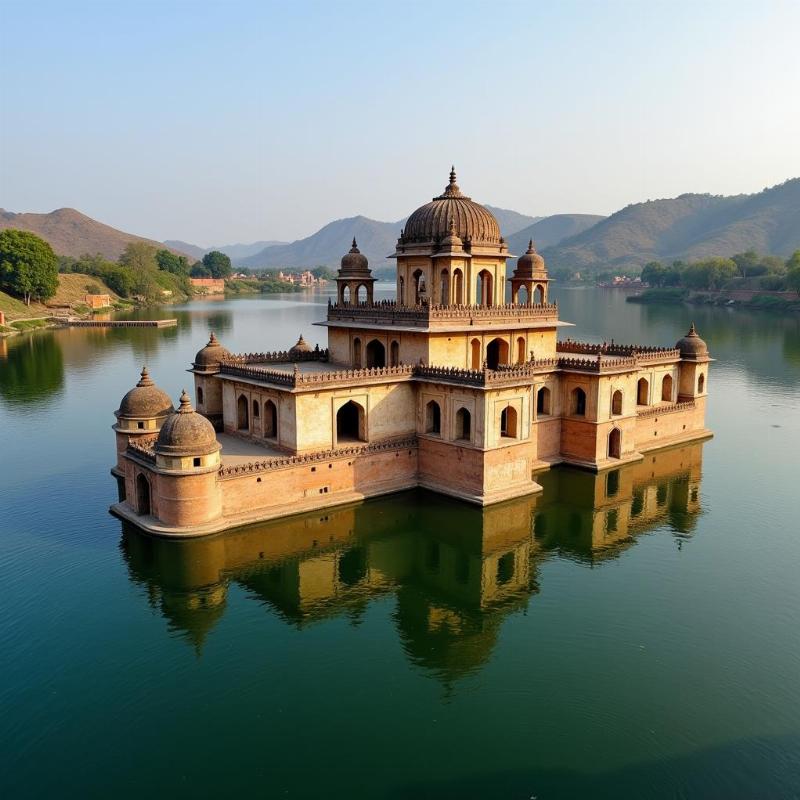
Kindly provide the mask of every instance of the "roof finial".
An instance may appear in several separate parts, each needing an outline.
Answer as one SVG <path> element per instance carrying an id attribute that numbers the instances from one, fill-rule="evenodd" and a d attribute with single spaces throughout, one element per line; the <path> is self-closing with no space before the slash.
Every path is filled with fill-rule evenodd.
<path id="1" fill-rule="evenodd" d="M 695 326 L 694 322 L 692 322 L 690 326 L 689 333 L 688 331 L 687 336 L 698 336 Z"/>
<path id="2" fill-rule="evenodd" d="M 357 244 L 355 236 L 354 236 L 352 241 L 352 245 L 351 252 L 358 252 Z"/>
<path id="3" fill-rule="evenodd" d="M 140 375 L 140 380 L 137 384 L 138 387 L 152 386 L 154 383 L 149 374 L 147 367 L 143 365 Z"/>
<path id="4" fill-rule="evenodd" d="M 216 338 L 215 333 L 211 330 L 208 345 L 214 345 L 218 344 L 218 340 Z"/>
<path id="5" fill-rule="evenodd" d="M 456 174 L 454 165 L 451 165 L 451 169 L 450 173 L 449 180 L 450 185 L 454 185 L 456 182 Z"/>
<path id="6" fill-rule="evenodd" d="M 529 240 L 529 244 L 528 248 L 527 253 L 530 254 L 534 253 L 535 251 L 532 238 Z"/>
<path id="7" fill-rule="evenodd" d="M 185 389 L 183 389 L 180 398 L 180 402 L 179 413 L 189 413 L 193 411 L 191 404 L 190 398 Z"/>
<path id="8" fill-rule="evenodd" d="M 455 236 L 456 229 L 455 228 L 455 221 L 453 216 L 451 214 L 449 222 L 449 235 L 451 236 Z"/>

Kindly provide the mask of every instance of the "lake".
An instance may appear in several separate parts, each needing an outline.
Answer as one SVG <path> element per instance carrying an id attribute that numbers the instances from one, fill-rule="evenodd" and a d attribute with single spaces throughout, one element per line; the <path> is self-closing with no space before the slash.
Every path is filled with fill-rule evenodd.
<path id="1" fill-rule="evenodd" d="M 179 318 L 177 329 L 51 330 L 0 342 L 0 792 L 5 798 L 250 796 L 304 798 L 785 798 L 800 797 L 800 517 L 797 511 L 800 458 L 800 319 L 739 310 L 627 304 L 621 291 L 559 288 L 552 293 L 575 339 L 669 345 L 695 322 L 712 353 L 707 424 L 716 437 L 601 476 L 560 467 L 542 476 L 543 494 L 483 510 L 419 491 L 189 542 L 156 541 L 124 527 L 106 511 L 115 498 L 113 412 L 145 362 L 157 383 L 175 398 L 193 382 L 185 370 L 212 330 L 231 351 L 286 349 L 301 334 L 324 347 L 325 295 L 302 294 L 205 301 L 136 314 Z"/>

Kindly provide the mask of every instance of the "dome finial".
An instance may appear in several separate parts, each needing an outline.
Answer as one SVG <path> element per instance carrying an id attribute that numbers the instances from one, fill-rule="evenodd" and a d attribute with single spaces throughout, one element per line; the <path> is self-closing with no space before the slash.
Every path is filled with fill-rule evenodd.
<path id="1" fill-rule="evenodd" d="M 188 394 L 185 389 L 183 389 L 180 398 L 180 405 L 177 413 L 192 413 L 193 411 L 190 398 Z"/>
<path id="2" fill-rule="evenodd" d="M 527 252 L 528 254 L 532 254 L 536 252 L 534 247 L 532 237 L 529 241 L 529 244 Z"/>
<path id="3" fill-rule="evenodd" d="M 354 235 L 352 242 L 352 246 L 350 252 L 355 253 L 361 252 L 358 250 L 356 238 Z"/>
<path id="4" fill-rule="evenodd" d="M 455 221 L 453 216 L 451 214 L 449 222 L 449 235 L 451 236 L 455 236 L 456 229 L 455 228 Z"/>
<path id="5" fill-rule="evenodd" d="M 150 376 L 146 365 L 143 365 L 140 375 L 140 380 L 137 384 L 138 387 L 154 386 L 154 383 Z"/>
<path id="6" fill-rule="evenodd" d="M 454 165 L 451 165 L 451 169 L 449 177 L 449 181 L 450 185 L 455 185 L 456 183 L 456 174 Z"/>
<path id="7" fill-rule="evenodd" d="M 687 334 L 687 336 L 695 337 L 699 336 L 699 335 L 696 330 L 694 322 L 692 322 L 690 326 L 690 328 Z"/>
<path id="8" fill-rule="evenodd" d="M 208 345 L 216 345 L 218 342 L 216 338 L 215 333 L 211 330 Z"/>

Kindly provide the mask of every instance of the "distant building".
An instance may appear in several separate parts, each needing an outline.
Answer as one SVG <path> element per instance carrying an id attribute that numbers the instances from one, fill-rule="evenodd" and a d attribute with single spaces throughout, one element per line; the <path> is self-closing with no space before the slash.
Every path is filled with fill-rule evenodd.
<path id="1" fill-rule="evenodd" d="M 123 399 L 116 414 L 118 502 L 112 511 L 153 533 L 178 536 L 204 534 L 419 486 L 483 506 L 543 491 L 538 476 L 559 462 L 599 471 L 641 461 L 654 450 L 708 437 L 704 416 L 711 359 L 706 345 L 693 328 L 672 347 L 558 340 L 558 329 L 573 325 L 559 319 L 557 305 L 550 302 L 548 269 L 532 242 L 507 277 L 508 250 L 496 219 L 487 209 L 462 194 L 453 171 L 444 192 L 411 214 L 396 244 L 397 300 L 374 300 L 374 277 L 356 242 L 340 262 L 336 299 L 327 308 L 327 349 L 311 348 L 302 337 L 286 352 L 230 354 L 213 335 L 193 361 L 196 411 L 188 394 L 182 394 L 178 411 L 147 375 Z M 505 303 L 506 283 L 510 283 L 511 303 Z"/>
<path id="2" fill-rule="evenodd" d="M 89 306 L 89 308 L 93 310 L 107 308 L 111 306 L 111 300 L 109 294 L 85 294 L 85 304 Z"/>

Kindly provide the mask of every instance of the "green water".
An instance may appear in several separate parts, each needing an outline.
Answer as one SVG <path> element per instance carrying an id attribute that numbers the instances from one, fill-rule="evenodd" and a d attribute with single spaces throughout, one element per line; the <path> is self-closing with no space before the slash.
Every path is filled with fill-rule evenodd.
<path id="1" fill-rule="evenodd" d="M 667 344 L 682 336 L 692 318 L 718 360 L 711 369 L 708 420 L 716 438 L 601 476 L 560 468 L 542 476 L 544 494 L 483 511 L 420 491 L 194 542 L 160 542 L 123 528 L 106 510 L 114 500 L 112 412 L 145 361 L 158 383 L 175 397 L 192 378 L 183 371 L 212 328 L 232 351 L 289 347 L 299 335 L 324 344 L 322 297 L 298 296 L 202 302 L 160 313 L 180 318 L 175 330 L 53 330 L 0 343 L 0 795 L 13 798 L 69 797 L 516 798 L 788 798 L 800 796 L 800 524 L 797 511 L 800 440 L 800 321 L 752 312 L 629 305 L 614 291 L 561 289 L 557 299 L 577 338 Z"/>

